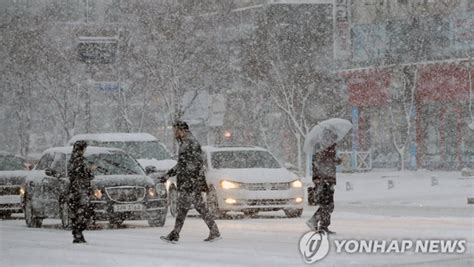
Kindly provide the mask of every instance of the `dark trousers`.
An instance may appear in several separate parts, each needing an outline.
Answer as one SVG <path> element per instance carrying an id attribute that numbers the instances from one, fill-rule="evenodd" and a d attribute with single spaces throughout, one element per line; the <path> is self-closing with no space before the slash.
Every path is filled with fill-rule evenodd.
<path id="1" fill-rule="evenodd" d="M 319 207 L 314 214 L 313 217 L 316 226 L 319 221 L 320 227 L 328 227 L 331 223 L 331 215 L 334 209 L 334 185 L 329 183 L 324 183 L 317 186 L 316 192 L 315 192 L 317 200 Z"/>
<path id="2" fill-rule="evenodd" d="M 219 234 L 219 231 L 217 225 L 213 219 L 212 213 L 210 213 L 204 200 L 201 192 L 178 192 L 177 209 L 177 214 L 176 218 L 175 225 L 173 232 L 178 236 L 184 224 L 187 214 L 193 204 L 194 207 L 200 214 L 204 221 L 207 225 L 212 235 Z"/>
<path id="3" fill-rule="evenodd" d="M 92 214 L 92 210 L 90 204 L 90 197 L 86 194 L 74 194 L 70 200 L 69 205 L 71 214 L 70 215 L 71 221 L 72 233 L 75 238 L 78 238 L 82 236 L 82 232 L 86 229 L 89 223 Z"/>

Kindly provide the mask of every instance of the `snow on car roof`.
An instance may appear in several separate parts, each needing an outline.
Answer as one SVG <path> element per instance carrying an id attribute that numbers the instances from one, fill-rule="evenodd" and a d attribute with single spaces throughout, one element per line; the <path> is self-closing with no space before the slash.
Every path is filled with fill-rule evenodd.
<path id="1" fill-rule="evenodd" d="M 0 151 L 0 156 L 12 156 L 14 155 L 10 153 L 5 151 Z"/>
<path id="2" fill-rule="evenodd" d="M 147 133 L 99 133 L 95 134 L 81 134 L 73 136 L 68 142 L 69 146 L 70 145 L 79 140 L 85 140 L 103 142 L 122 142 L 139 141 L 143 142 L 150 141 L 157 141 L 158 139 L 152 135 Z"/>
<path id="3" fill-rule="evenodd" d="M 25 159 L 21 156 L 15 155 L 6 151 L 0 151 L 0 156 L 7 157 L 14 157 L 22 159 Z"/>
<path id="4" fill-rule="evenodd" d="M 260 147 L 254 146 L 247 146 L 249 147 L 241 146 L 204 146 L 201 148 L 205 151 L 211 152 L 224 151 L 267 151 L 269 151 L 265 149 Z"/>
<path id="5" fill-rule="evenodd" d="M 96 147 L 92 146 L 88 146 L 86 149 L 85 156 L 89 155 L 100 154 L 110 153 L 115 151 L 119 151 L 124 152 L 121 150 L 116 148 Z M 72 146 L 68 146 L 66 147 L 56 147 L 50 148 L 44 151 L 43 154 L 50 153 L 59 153 L 70 154 L 72 151 L 73 147 Z"/>

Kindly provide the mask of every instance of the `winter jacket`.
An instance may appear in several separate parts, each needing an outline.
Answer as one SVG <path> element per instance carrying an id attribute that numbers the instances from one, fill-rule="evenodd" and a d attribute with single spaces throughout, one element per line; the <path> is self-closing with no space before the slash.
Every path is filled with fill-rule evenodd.
<path id="1" fill-rule="evenodd" d="M 313 155 L 312 167 L 313 171 L 313 182 L 317 183 L 322 182 L 332 184 L 336 184 L 336 165 L 340 164 L 341 160 L 336 157 L 336 143 L 324 150 L 317 152 Z"/>
<path id="2" fill-rule="evenodd" d="M 167 172 L 167 177 L 177 176 L 177 190 L 183 192 L 208 192 L 208 187 L 205 179 L 203 159 L 201 146 L 191 133 L 188 133 L 184 140 L 180 141 L 177 164 Z"/>
<path id="3" fill-rule="evenodd" d="M 87 197 L 91 195 L 92 189 L 91 185 L 91 181 L 94 177 L 88 165 L 87 165 L 83 156 L 73 156 L 70 161 L 69 176 L 70 180 L 69 187 L 69 195 L 71 200 L 77 200 L 82 197 L 86 196 Z"/>

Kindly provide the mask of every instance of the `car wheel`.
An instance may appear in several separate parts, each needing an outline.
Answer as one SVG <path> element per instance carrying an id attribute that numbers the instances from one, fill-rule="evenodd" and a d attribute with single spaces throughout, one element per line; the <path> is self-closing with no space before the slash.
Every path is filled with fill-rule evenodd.
<path id="1" fill-rule="evenodd" d="M 118 218 L 112 218 L 110 219 L 109 220 L 109 225 L 114 228 L 116 228 L 120 226 L 124 221 L 124 219 Z"/>
<path id="2" fill-rule="evenodd" d="M 25 213 L 25 220 L 27 227 L 38 228 L 40 228 L 42 224 L 43 219 L 35 216 L 34 217 L 34 213 L 32 205 L 31 200 L 25 200 L 24 215 Z"/>
<path id="3" fill-rule="evenodd" d="M 177 205 L 178 193 L 174 186 L 171 186 L 169 192 L 169 208 L 170 214 L 174 217 L 176 217 L 177 213 Z"/>
<path id="4" fill-rule="evenodd" d="M 303 210 L 304 209 L 291 209 L 287 210 L 284 210 L 285 214 L 288 218 L 294 218 L 301 217 Z"/>
<path id="5" fill-rule="evenodd" d="M 218 200 L 216 189 L 212 186 L 210 186 L 210 189 L 207 196 L 207 202 L 209 211 L 213 216 L 215 219 L 219 219 L 223 216 L 224 212 L 219 209 Z"/>
<path id="6" fill-rule="evenodd" d="M 245 210 L 247 211 L 243 211 L 244 216 L 247 217 L 254 217 L 258 215 L 258 211 L 256 210 Z"/>
<path id="7" fill-rule="evenodd" d="M 68 204 L 65 202 L 63 202 L 60 206 L 60 216 L 63 229 L 71 229 L 71 225 L 72 225 L 70 216 L 70 212 Z"/>
<path id="8" fill-rule="evenodd" d="M 163 227 L 165 225 L 166 219 L 166 213 L 157 218 L 152 218 L 148 220 L 148 223 L 150 227 Z"/>

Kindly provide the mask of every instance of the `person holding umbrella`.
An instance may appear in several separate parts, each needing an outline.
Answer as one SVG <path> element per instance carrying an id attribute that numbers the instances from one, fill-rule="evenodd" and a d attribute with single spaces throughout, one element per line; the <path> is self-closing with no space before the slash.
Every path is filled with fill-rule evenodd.
<path id="1" fill-rule="evenodd" d="M 341 140 L 351 129 L 352 125 L 349 121 L 340 119 L 330 119 L 315 126 L 308 135 L 304 145 L 306 153 L 312 153 L 312 176 L 315 187 L 315 194 L 316 202 L 319 206 L 315 213 L 306 223 L 309 228 L 314 231 L 323 231 L 329 234 L 335 233 L 328 228 L 331 223 L 331 215 L 334 210 L 334 194 L 336 182 L 336 165 L 341 164 L 341 159 L 337 158 L 336 149 L 337 142 Z"/>

